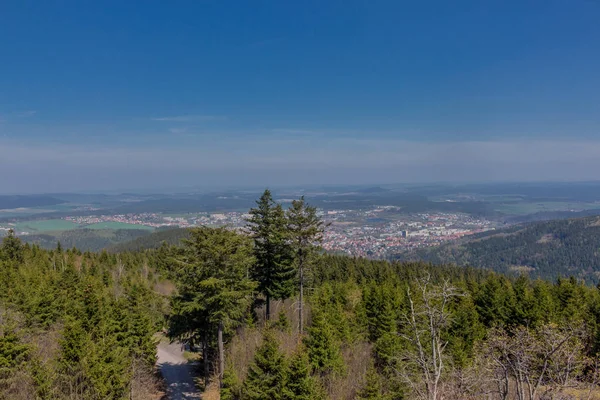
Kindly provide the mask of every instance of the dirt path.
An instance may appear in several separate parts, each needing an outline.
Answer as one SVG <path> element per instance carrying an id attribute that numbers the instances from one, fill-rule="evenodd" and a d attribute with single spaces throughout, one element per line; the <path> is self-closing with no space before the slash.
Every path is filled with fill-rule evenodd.
<path id="1" fill-rule="evenodd" d="M 162 341 L 158 344 L 157 353 L 157 364 L 162 374 L 166 384 L 166 399 L 174 400 L 200 399 L 200 394 L 194 383 L 192 371 L 192 367 L 183 356 L 183 352 L 180 344 L 176 343 L 169 344 L 168 342 Z"/>

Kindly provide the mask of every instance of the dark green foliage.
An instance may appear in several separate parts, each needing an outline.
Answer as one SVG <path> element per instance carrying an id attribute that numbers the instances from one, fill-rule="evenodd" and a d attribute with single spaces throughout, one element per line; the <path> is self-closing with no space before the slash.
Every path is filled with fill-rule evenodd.
<path id="1" fill-rule="evenodd" d="M 389 289 L 379 285 L 372 284 L 365 287 L 363 291 L 363 306 L 365 310 L 367 327 L 369 338 L 372 342 L 376 341 L 386 333 L 392 333 L 396 331 L 396 312 L 394 308 L 392 293 Z"/>
<path id="2" fill-rule="evenodd" d="M 24 253 L 23 246 L 20 239 L 16 237 L 14 232 L 11 228 L 8 232 L 8 235 L 3 238 L 2 243 L 0 250 L 0 262 L 5 262 L 16 266 L 24 261 Z"/>
<path id="3" fill-rule="evenodd" d="M 251 244 L 247 238 L 234 232 L 221 228 L 199 228 L 191 231 L 191 239 L 184 241 L 185 247 L 185 252 L 175 260 L 177 268 L 179 294 L 174 298 L 179 312 L 192 318 L 197 314 L 206 313 L 209 324 L 216 324 L 222 321 L 228 327 L 232 327 L 239 323 L 244 313 L 251 301 L 251 295 L 256 284 L 247 277 L 253 261 Z M 198 329 L 192 326 L 190 330 Z"/>
<path id="4" fill-rule="evenodd" d="M 270 299 L 287 299 L 294 291 L 294 284 L 296 272 L 292 264 L 292 249 L 289 244 L 289 233 L 286 226 L 285 214 L 281 206 L 275 203 L 268 188 L 257 202 L 257 207 L 250 210 L 250 217 L 248 221 L 248 228 L 254 241 L 254 253 L 256 261 L 252 271 L 252 278 L 258 282 L 258 290 L 266 297 L 266 308 L 267 320 L 270 316 Z"/>
<path id="5" fill-rule="evenodd" d="M 490 275 L 481 287 L 476 295 L 475 302 L 481 321 L 488 327 L 500 324 L 505 325 L 509 323 L 514 311 L 515 298 L 512 286 L 506 277 L 497 275 Z"/>
<path id="6" fill-rule="evenodd" d="M 34 245 L 20 245 L 17 238 L 9 238 L 0 249 L 0 283 L 5 290 L 0 290 L 0 310 L 8 309 L 18 317 L 19 342 L 14 342 L 12 332 L 7 343 L 18 343 L 17 347 L 12 346 L 18 357 L 3 357 L 19 362 L 20 384 L 29 386 L 40 399 L 76 398 L 101 398 L 120 399 L 130 390 L 133 364 L 150 374 L 154 366 L 156 349 L 152 336 L 157 331 L 164 312 L 164 299 L 151 289 L 155 281 L 154 271 L 146 267 L 148 260 L 146 256 L 122 253 L 117 258 L 104 254 L 82 253 L 76 250 L 55 249 L 47 252 Z M 0 332 L 7 333 L 5 322 L 0 315 Z M 25 337 L 31 342 L 21 343 Z M 4 395 L 0 388 L 0 398 Z M 27 353 L 20 351 L 27 348 Z"/>
<path id="7" fill-rule="evenodd" d="M 241 399 L 242 395 L 242 389 L 241 384 L 237 378 L 235 371 L 233 371 L 231 367 L 227 367 L 224 372 L 223 377 L 222 385 L 220 393 L 220 400 L 237 400 Z"/>
<path id="8" fill-rule="evenodd" d="M 250 366 L 248 374 L 244 384 L 244 398 L 250 400 L 258 400 L 269 399 L 276 400 L 285 399 L 284 395 L 288 374 L 286 361 L 284 356 L 279 349 L 279 344 L 271 332 L 267 332 L 263 339 L 263 343 L 258 349 L 255 355 L 253 364 Z"/>
<path id="9" fill-rule="evenodd" d="M 290 332 L 291 328 L 289 319 L 286 314 L 284 310 L 280 310 L 277 321 L 273 324 L 273 327 L 285 332 Z"/>
<path id="10" fill-rule="evenodd" d="M 309 359 L 305 349 L 301 348 L 292 357 L 290 362 L 285 395 L 285 399 L 290 400 L 308 400 L 315 399 L 319 394 L 319 390 L 315 378 L 311 376 L 311 369 Z"/>
<path id="11" fill-rule="evenodd" d="M 362 339 L 365 334 L 364 322 L 355 317 L 362 312 L 359 301 L 361 292 L 359 287 L 355 284 L 351 282 L 339 283 L 341 282 L 332 282 L 326 283 L 315 289 L 313 294 L 309 300 L 312 305 L 326 316 L 327 321 L 333 329 L 336 340 L 340 342 L 355 342 Z"/>
<path id="12" fill-rule="evenodd" d="M 335 373 L 342 373 L 344 369 L 343 361 L 341 357 L 339 343 L 336 337 L 334 330 L 327 320 L 323 312 L 314 309 L 312 317 L 312 322 L 308 329 L 308 336 L 304 338 L 304 343 L 306 347 L 311 367 L 316 371 L 322 374 Z"/>
<path id="13" fill-rule="evenodd" d="M 486 330 L 482 323 L 480 322 L 476 307 L 472 300 L 471 296 L 460 296 L 453 306 L 453 315 L 448 330 L 446 339 L 448 343 L 448 351 L 455 366 L 460 367 L 465 367 L 474 356 L 474 346 L 485 337 Z"/>
<path id="14" fill-rule="evenodd" d="M 74 367 L 76 365 L 80 362 L 84 355 L 89 339 L 86 332 L 83 328 L 81 322 L 77 320 L 69 320 L 65 325 L 60 343 L 61 349 L 61 361 L 66 368 Z"/>
<path id="15" fill-rule="evenodd" d="M 15 332 L 8 328 L 0 327 L 0 377 L 12 371 L 20 366 L 25 362 L 30 349 L 26 344 L 21 343 L 20 339 Z"/>
<path id="16" fill-rule="evenodd" d="M 224 360 L 223 335 L 243 322 L 245 314 L 252 302 L 252 296 L 257 283 L 248 278 L 253 261 L 251 241 L 247 237 L 223 228 L 197 228 L 190 231 L 190 239 L 184 241 L 183 251 L 175 255 L 173 261 L 176 267 L 178 294 L 172 298 L 172 312 L 170 334 L 189 343 L 202 341 L 206 351 L 209 344 L 217 340 L 220 354 L 219 360 Z M 221 361 L 219 370 L 222 374 L 224 366 Z"/>
<path id="17" fill-rule="evenodd" d="M 382 389 L 382 378 L 378 373 L 374 366 L 370 366 L 367 371 L 365 385 L 359 393 L 357 397 L 358 400 L 384 400 L 387 398 L 383 396 Z"/>
<path id="18" fill-rule="evenodd" d="M 114 336 L 109 337 L 104 340 L 90 343 L 86 350 L 86 355 L 82 362 L 82 366 L 87 378 L 93 386 L 95 391 L 100 398 L 105 398 L 116 399 L 121 398 L 126 391 L 131 378 L 130 373 L 130 368 L 127 348 L 119 344 Z"/>
<path id="19" fill-rule="evenodd" d="M 398 362 L 398 354 L 400 354 L 403 349 L 401 341 L 398 335 L 390 333 L 382 335 L 375 343 L 374 352 L 376 364 L 385 370 L 392 370 Z"/>
<path id="20" fill-rule="evenodd" d="M 56 249 L 59 242 L 62 250 L 76 248 L 83 251 L 99 251 L 116 246 L 123 251 L 130 251 L 129 249 L 135 247 L 134 245 L 120 247 L 121 244 L 129 243 L 137 238 L 143 238 L 149 235 L 151 231 L 144 229 L 89 229 L 83 228 L 56 232 L 55 234 L 44 233 L 28 235 L 22 238 L 25 242 L 38 245 L 42 248 L 50 250 Z"/>
<path id="21" fill-rule="evenodd" d="M 150 234 L 143 235 L 132 240 L 126 241 L 109 246 L 106 250 L 112 253 L 127 252 L 135 251 L 134 252 L 160 248 L 163 244 L 172 245 L 179 245 L 182 239 L 189 239 L 189 229 L 185 228 L 177 228 L 173 229 L 160 229 Z"/>
<path id="22" fill-rule="evenodd" d="M 299 320 L 299 333 L 302 334 L 304 329 L 304 288 L 310 276 L 310 268 L 314 253 L 318 248 L 317 246 L 322 242 L 325 225 L 317 214 L 316 208 L 306 204 L 303 196 L 298 200 L 294 200 L 291 205 L 286 214 L 288 234 L 296 266 L 298 271 L 299 295 L 299 308 L 298 312 Z"/>

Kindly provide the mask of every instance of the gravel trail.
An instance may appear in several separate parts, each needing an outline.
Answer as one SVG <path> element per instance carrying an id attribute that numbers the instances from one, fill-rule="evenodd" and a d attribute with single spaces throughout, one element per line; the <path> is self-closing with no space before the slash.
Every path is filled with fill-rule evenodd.
<path id="1" fill-rule="evenodd" d="M 157 364 L 166 384 L 166 399 L 174 400 L 200 399 L 200 393 L 194 383 L 192 369 L 193 368 L 184 357 L 181 344 L 161 341 L 157 348 Z"/>

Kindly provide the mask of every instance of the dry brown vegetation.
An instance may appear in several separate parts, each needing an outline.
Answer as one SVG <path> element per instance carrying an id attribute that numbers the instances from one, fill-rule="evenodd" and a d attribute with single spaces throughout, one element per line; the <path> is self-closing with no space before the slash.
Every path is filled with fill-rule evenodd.
<path id="1" fill-rule="evenodd" d="M 370 364 L 372 355 L 372 344 L 363 341 L 347 345 L 342 348 L 342 356 L 346 369 L 344 374 L 339 375 L 328 375 L 322 378 L 322 384 L 331 400 L 354 399 L 364 384 L 367 369 Z M 253 361 L 257 348 L 262 344 L 264 325 L 264 315 L 259 308 L 258 313 L 260 327 L 241 327 L 228 345 L 227 363 L 232 366 L 238 380 L 242 381 L 246 378 L 249 367 Z M 287 357 L 291 357 L 298 347 L 301 340 L 295 328 L 298 322 L 297 306 L 291 299 L 284 302 L 274 302 L 271 308 L 275 317 L 282 311 L 290 322 L 290 330 L 276 331 L 275 336 L 279 343 L 279 348 Z M 203 394 L 203 399 L 217 399 L 218 390 L 213 382 Z M 310 323 L 310 312 L 308 308 L 305 313 L 305 320 Z M 360 302 L 360 295 L 355 300 Z"/>

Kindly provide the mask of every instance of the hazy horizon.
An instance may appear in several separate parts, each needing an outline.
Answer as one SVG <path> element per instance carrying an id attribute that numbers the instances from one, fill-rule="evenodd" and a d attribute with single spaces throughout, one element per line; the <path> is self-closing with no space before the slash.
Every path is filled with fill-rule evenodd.
<path id="1" fill-rule="evenodd" d="M 215 186 L 261 186 L 323 184 L 367 184 L 371 182 L 434 182 L 583 181 L 600 179 L 600 51 L 600 3 L 577 0 L 570 2 L 477 2 L 424 4 L 396 2 L 267 2 L 255 4 L 183 1 L 177 7 L 162 3 L 137 5 L 108 2 L 58 6 L 45 2 L 31 8 L 17 1 L 0 5 L 0 34 L 9 39 L 0 44 L 0 193 L 133 190 L 194 185 Z"/>

